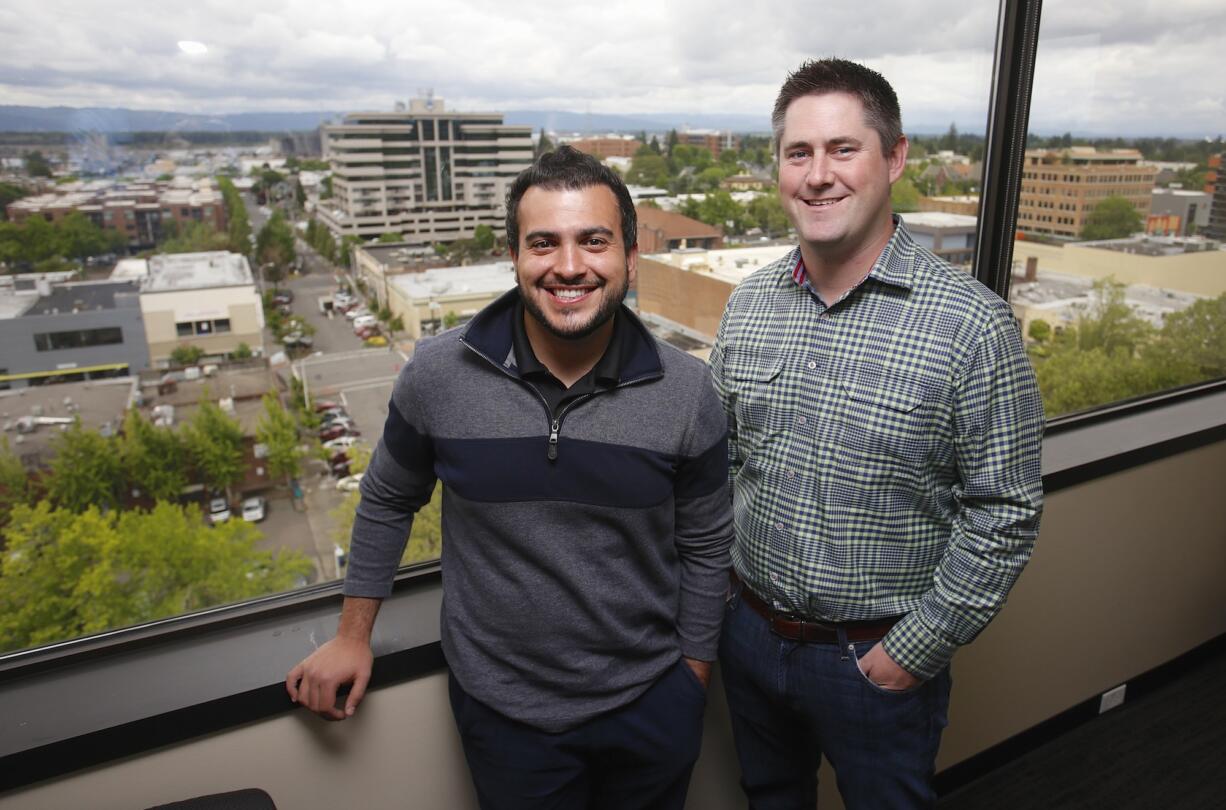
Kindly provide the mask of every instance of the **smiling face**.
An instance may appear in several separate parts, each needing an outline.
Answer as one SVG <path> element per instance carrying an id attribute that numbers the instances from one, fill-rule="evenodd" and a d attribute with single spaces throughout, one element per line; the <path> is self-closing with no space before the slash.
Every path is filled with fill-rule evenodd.
<path id="1" fill-rule="evenodd" d="M 550 335 L 567 341 L 589 337 L 607 324 L 611 330 L 611 320 L 635 276 L 637 247 L 623 245 L 619 207 L 612 191 L 603 184 L 576 189 L 547 189 L 536 186 L 529 188 L 520 201 L 518 210 L 519 242 L 513 254 L 520 296 L 530 317 Z M 536 332 L 528 323 L 530 337 Z"/>
<path id="2" fill-rule="evenodd" d="M 843 260 L 877 247 L 878 253 L 892 232 L 890 186 L 902 175 L 908 146 L 904 137 L 887 153 L 877 132 L 866 123 L 863 105 L 855 96 L 840 92 L 798 97 L 787 109 L 779 152 L 779 187 L 782 203 L 797 230 L 808 266 L 815 258 Z"/>

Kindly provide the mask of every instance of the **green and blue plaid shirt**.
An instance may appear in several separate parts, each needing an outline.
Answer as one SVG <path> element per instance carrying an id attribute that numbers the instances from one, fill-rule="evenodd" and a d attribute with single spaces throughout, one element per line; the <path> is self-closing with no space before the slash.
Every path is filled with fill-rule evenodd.
<path id="1" fill-rule="evenodd" d="M 737 541 L 733 551 L 733 566 L 751 589 L 781 611 L 816 620 L 845 621 L 903 616 L 883 641 L 887 654 L 912 674 L 928 679 L 948 663 L 957 647 L 971 641 L 996 614 L 1030 556 L 1038 530 L 1042 503 L 1040 457 L 1044 418 L 1036 380 L 1010 306 L 977 281 L 918 246 L 897 217 L 895 234 L 862 282 L 828 308 L 808 285 L 798 249 L 750 276 L 732 292 L 711 358 L 714 379 L 729 418 L 731 474 Z"/>

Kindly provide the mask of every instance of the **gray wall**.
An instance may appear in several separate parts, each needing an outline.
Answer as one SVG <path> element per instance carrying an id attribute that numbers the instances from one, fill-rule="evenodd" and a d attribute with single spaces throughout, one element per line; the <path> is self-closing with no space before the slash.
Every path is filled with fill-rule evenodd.
<path id="1" fill-rule="evenodd" d="M 55 370 L 61 364 L 75 363 L 79 367 L 113 363 L 128 363 L 130 372 L 134 375 L 149 365 L 148 348 L 136 290 L 130 293 L 116 294 L 114 309 L 90 310 L 74 313 L 30 315 L 0 320 L 0 367 L 10 374 Z M 123 335 L 123 344 L 45 351 L 37 351 L 33 335 L 40 333 L 93 329 L 106 327 L 120 327 Z M 28 381 L 18 380 L 9 384 L 14 388 L 27 386 Z"/>
<path id="2" fill-rule="evenodd" d="M 1220 442 L 1059 491 L 1050 496 L 1036 553 L 1000 617 L 955 659 L 951 719 L 938 764 L 946 768 L 1226 632 L 1226 591 L 1220 579 L 1226 568 L 1226 499 L 1221 498 L 1221 471 L 1226 468 L 1226 442 Z M 0 796 L 0 810 L 72 807 L 135 808 L 211 792 L 254 786 L 266 788 L 280 807 L 442 808 L 464 810 L 476 807 L 448 706 L 445 675 L 438 673 L 372 691 L 354 719 L 330 724 L 299 710 Z M 703 752 L 692 781 L 689 807 L 716 810 L 744 807 L 719 681 L 713 682 Z M 828 777 L 821 790 L 822 810 L 841 807 Z M 216 670 L 228 665 L 202 653 L 201 668 Z"/>

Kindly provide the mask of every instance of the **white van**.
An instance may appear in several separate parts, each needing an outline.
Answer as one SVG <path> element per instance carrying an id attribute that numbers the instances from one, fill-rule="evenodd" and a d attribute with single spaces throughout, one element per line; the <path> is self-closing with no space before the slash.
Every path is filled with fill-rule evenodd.
<path id="1" fill-rule="evenodd" d="M 365 326 L 374 325 L 378 323 L 377 317 L 373 315 L 364 315 L 354 319 L 353 323 L 353 327 L 355 331 Z"/>

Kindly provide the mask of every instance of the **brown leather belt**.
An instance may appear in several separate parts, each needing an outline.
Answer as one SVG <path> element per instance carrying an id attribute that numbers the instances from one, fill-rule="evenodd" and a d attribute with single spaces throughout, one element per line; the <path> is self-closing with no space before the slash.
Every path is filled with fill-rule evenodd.
<path id="1" fill-rule="evenodd" d="M 901 617 L 892 617 L 863 621 L 835 622 L 821 622 L 798 618 L 793 615 L 775 610 L 741 581 L 734 571 L 730 569 L 730 577 L 734 587 L 740 585 L 741 600 L 769 622 L 772 633 L 789 640 L 810 643 L 840 643 L 839 630 L 843 631 L 847 640 L 853 643 L 882 639 Z"/>

